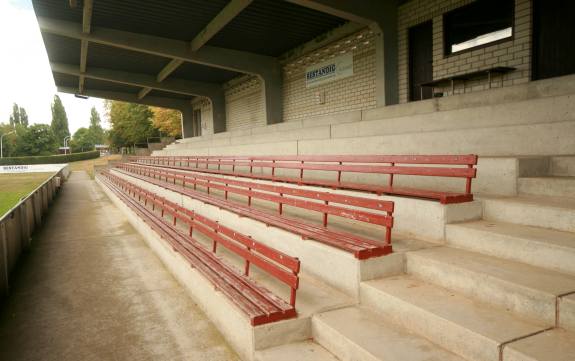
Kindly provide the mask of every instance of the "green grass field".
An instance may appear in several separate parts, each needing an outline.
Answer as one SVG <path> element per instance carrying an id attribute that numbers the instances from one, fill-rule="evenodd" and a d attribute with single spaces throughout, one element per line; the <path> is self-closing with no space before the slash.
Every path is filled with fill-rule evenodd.
<path id="1" fill-rule="evenodd" d="M 3 215 L 23 198 L 45 181 L 53 173 L 23 173 L 21 174 L 0 174 L 0 217 Z"/>

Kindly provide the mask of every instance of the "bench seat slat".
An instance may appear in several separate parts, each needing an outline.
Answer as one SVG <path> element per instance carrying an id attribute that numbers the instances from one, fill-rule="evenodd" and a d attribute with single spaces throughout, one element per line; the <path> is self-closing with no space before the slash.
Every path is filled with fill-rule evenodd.
<path id="1" fill-rule="evenodd" d="M 295 308 L 264 288 L 256 284 L 248 278 L 222 262 L 218 256 L 208 251 L 199 243 L 179 230 L 172 228 L 166 220 L 159 220 L 157 215 L 153 215 L 152 211 L 132 199 L 130 207 L 163 238 L 207 278 L 219 289 L 249 317 L 253 325 L 271 322 L 296 316 Z M 123 201 L 128 203 L 131 199 L 123 194 Z M 120 196 L 118 190 L 111 189 Z M 109 185 L 111 181 L 104 181 Z"/>
<path id="2" fill-rule="evenodd" d="M 203 202 L 217 206 L 223 209 L 228 209 L 237 214 L 256 219 L 268 224 L 281 228 L 310 239 L 314 239 L 329 245 L 352 253 L 357 259 L 365 259 L 380 256 L 391 253 L 392 247 L 381 242 L 355 236 L 351 237 L 344 232 L 339 231 L 337 232 L 331 231 L 326 228 L 308 224 L 302 221 L 291 219 L 281 216 L 277 216 L 262 212 L 240 204 L 211 197 L 196 191 L 166 182 L 128 172 L 124 170 L 118 169 L 118 171 L 161 187 L 186 195 Z"/>

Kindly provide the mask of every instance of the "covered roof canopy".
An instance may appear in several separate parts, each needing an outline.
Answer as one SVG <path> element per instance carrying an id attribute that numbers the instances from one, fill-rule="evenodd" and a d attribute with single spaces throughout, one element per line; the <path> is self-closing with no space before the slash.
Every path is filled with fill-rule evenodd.
<path id="1" fill-rule="evenodd" d="M 266 122 L 270 124 L 282 121 L 282 61 L 290 57 L 314 50 L 330 42 L 348 35 L 366 26 L 382 29 L 383 14 L 387 15 L 385 41 L 391 51 L 396 41 L 395 28 L 397 0 L 356 0 L 352 1 L 332 0 L 68 0 L 32 0 L 58 91 L 179 109 L 183 112 L 185 119 L 190 111 L 190 100 L 196 97 L 206 97 L 211 101 L 214 132 L 225 131 L 225 98 L 222 84 L 243 74 L 256 75 L 262 80 Z M 396 61 L 392 51 L 386 53 L 386 63 L 394 69 Z M 385 81 L 393 80 L 393 76 L 386 76 Z M 186 122 L 184 118 L 184 130 L 186 134 Z"/>
<path id="2" fill-rule="evenodd" d="M 208 96 L 225 82 L 244 73 L 259 75 L 256 67 L 273 63 L 278 56 L 348 22 L 341 18 L 285 1 L 271 0 L 169 0 L 83 0 L 32 0 L 41 29 L 56 84 L 60 91 L 95 95 L 107 92 L 123 93 L 137 99 L 164 97 L 180 100 L 197 96 Z M 186 61 L 172 57 L 182 50 L 190 55 L 197 54 Z M 147 43 L 156 43 L 154 50 L 147 49 Z"/>

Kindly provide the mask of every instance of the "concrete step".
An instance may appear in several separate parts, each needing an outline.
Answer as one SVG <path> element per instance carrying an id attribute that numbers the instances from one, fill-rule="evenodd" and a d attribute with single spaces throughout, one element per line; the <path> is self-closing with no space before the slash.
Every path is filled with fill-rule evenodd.
<path id="1" fill-rule="evenodd" d="M 560 298 L 558 303 L 559 311 L 559 316 L 558 318 L 559 326 L 571 332 L 575 333 L 575 293 L 567 295 Z"/>
<path id="2" fill-rule="evenodd" d="M 446 242 L 452 246 L 500 258 L 522 262 L 535 266 L 575 275 L 575 233 L 558 231 L 547 229 L 500 222 L 480 221 L 451 224 L 446 225 Z"/>
<path id="3" fill-rule="evenodd" d="M 395 117 L 379 118 L 352 123 L 346 123 L 332 126 L 331 132 L 332 138 L 364 137 L 378 135 L 385 135 L 441 131 L 460 129 L 479 129 L 483 128 L 557 122 L 575 120 L 575 107 L 573 94 L 554 97 L 549 97 L 497 104 L 454 109 L 447 111 L 440 111 L 429 113 L 419 113 L 406 116 L 400 115 Z"/>
<path id="4" fill-rule="evenodd" d="M 522 320 L 508 311 L 478 302 L 440 287 L 408 275 L 380 279 L 361 283 L 361 301 L 363 305 L 383 315 L 395 323 L 402 326 L 459 355 L 471 361 L 500 361 L 500 346 L 505 343 L 541 331 L 545 326 L 532 321 Z"/>
<path id="5" fill-rule="evenodd" d="M 306 341 L 302 342 L 294 343 L 279 346 L 255 352 L 255 361 L 334 361 L 338 361 L 338 359 L 318 344 L 311 341 Z"/>
<path id="6" fill-rule="evenodd" d="M 518 179 L 518 191 L 520 194 L 535 195 L 569 197 L 575 197 L 575 177 L 562 176 L 558 177 L 557 176 L 551 177 L 524 177 Z"/>
<path id="7" fill-rule="evenodd" d="M 312 320 L 312 332 L 314 336 L 314 340 L 330 351 L 343 361 L 379 361 L 388 360 L 431 361 L 464 361 L 461 357 L 447 351 L 425 339 L 404 329 L 365 309 L 355 306 L 315 315 Z"/>
<path id="8" fill-rule="evenodd" d="M 573 198 L 540 196 L 525 196 L 513 197 L 487 198 L 483 199 L 483 219 L 490 221 L 497 221 L 552 229 L 570 232 L 575 232 L 575 199 Z"/>
<path id="9" fill-rule="evenodd" d="M 575 335 L 562 329 L 553 329 L 506 345 L 503 350 L 503 361 L 571 361 L 575 359 Z"/>
<path id="10" fill-rule="evenodd" d="M 557 176 L 568 176 L 575 177 L 575 156 L 558 156 L 554 157 L 551 157 L 550 162 L 550 175 Z"/>
<path id="11" fill-rule="evenodd" d="M 555 326 L 556 320 L 556 303 L 557 297 L 575 291 L 575 276 L 565 274 L 516 262 L 449 247 L 437 247 L 432 249 L 410 252 L 406 254 L 407 262 L 407 273 L 426 281 L 443 287 L 497 307 L 504 308 L 524 318 L 535 320 L 549 326 Z"/>

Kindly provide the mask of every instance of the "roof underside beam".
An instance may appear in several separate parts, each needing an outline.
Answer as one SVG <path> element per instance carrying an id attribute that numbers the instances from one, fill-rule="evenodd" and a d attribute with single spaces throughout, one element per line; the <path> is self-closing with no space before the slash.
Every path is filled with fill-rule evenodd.
<path id="1" fill-rule="evenodd" d="M 42 32 L 76 39 L 129 50 L 175 59 L 233 71 L 257 75 L 263 74 L 262 69 L 271 68 L 277 65 L 276 58 L 247 52 L 209 46 L 205 46 L 194 52 L 190 49 L 188 42 L 177 40 L 105 28 L 93 27 L 89 34 L 83 34 L 80 24 L 41 17 L 37 17 Z"/>
<path id="2" fill-rule="evenodd" d="M 98 68 L 92 68 L 82 73 L 78 66 L 51 62 L 50 64 L 53 72 L 77 76 L 83 75 L 87 78 L 138 87 L 145 87 L 158 90 L 180 94 L 194 96 L 204 96 L 209 97 L 223 92 L 222 87 L 217 84 L 177 79 L 168 79 L 163 82 L 157 82 L 154 76 L 145 74 L 133 73 L 108 69 Z"/>
<path id="3" fill-rule="evenodd" d="M 37 17 L 42 32 L 91 42 L 113 47 L 199 64 L 258 76 L 263 82 L 267 124 L 282 122 L 282 106 L 281 89 L 282 81 L 281 66 L 277 58 L 241 51 L 209 46 L 204 46 L 196 52 L 192 51 L 188 42 L 142 34 L 128 32 L 104 28 L 92 27 L 90 34 L 83 34 L 80 24 L 41 17 Z M 149 90 L 142 90 L 142 94 Z"/>
<path id="4" fill-rule="evenodd" d="M 190 102 L 187 100 L 162 97 L 150 96 L 143 99 L 138 99 L 136 94 L 121 92 L 109 91 L 86 89 L 84 95 L 92 97 L 113 100 L 135 103 L 159 107 L 175 109 L 182 111 L 187 108 Z M 58 92 L 75 94 L 77 90 L 73 87 L 67 87 L 59 86 L 57 88 Z"/>
<path id="5" fill-rule="evenodd" d="M 254 0 L 233 0 L 225 6 L 199 34 L 195 36 L 191 43 L 191 51 L 197 51 L 228 23 L 250 4 Z M 157 80 L 160 82 L 164 80 L 180 66 L 184 61 L 180 59 L 173 59 L 158 73 Z M 143 88 L 139 95 L 139 96 L 143 97 L 150 91 L 149 88 Z"/>
<path id="6" fill-rule="evenodd" d="M 341 18 L 357 23 L 369 26 L 379 23 L 384 15 L 385 7 L 385 3 L 396 3 L 396 0 L 391 1 L 385 0 L 380 0 L 376 1 L 370 0 L 356 0 L 352 1 L 346 0 L 286 0 L 286 1 L 308 8 L 312 9 Z"/>
<path id="7" fill-rule="evenodd" d="M 91 26 L 91 22 L 93 6 L 93 0 L 84 0 L 83 11 L 82 32 L 86 34 L 90 33 Z M 88 50 L 88 40 L 81 40 L 80 61 L 80 68 L 82 73 L 86 71 L 87 56 Z M 78 91 L 81 95 L 84 90 L 85 77 L 83 75 L 79 75 L 79 83 Z"/>

